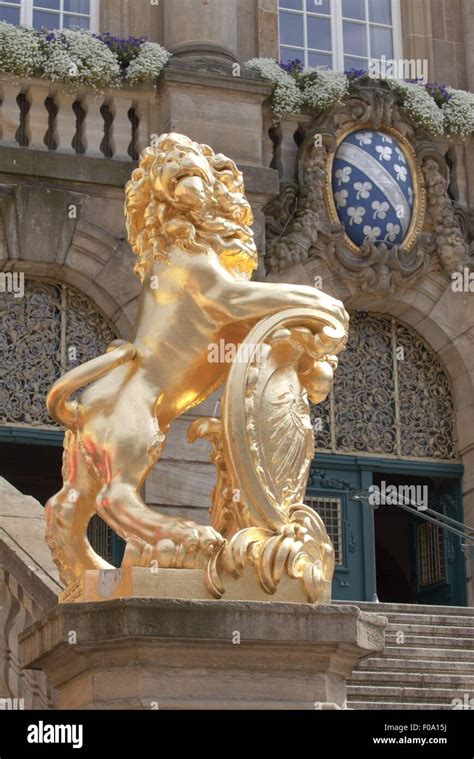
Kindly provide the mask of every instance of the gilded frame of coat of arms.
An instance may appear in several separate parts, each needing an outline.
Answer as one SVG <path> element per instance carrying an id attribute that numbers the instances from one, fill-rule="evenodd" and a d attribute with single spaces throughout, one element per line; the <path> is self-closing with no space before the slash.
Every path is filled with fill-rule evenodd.
<path id="1" fill-rule="evenodd" d="M 325 187 L 325 198 L 329 220 L 332 224 L 341 225 L 342 223 L 337 212 L 332 185 L 333 164 L 340 145 L 348 136 L 354 132 L 369 130 L 379 133 L 384 133 L 393 138 L 400 148 L 404 156 L 411 175 L 413 190 L 413 203 L 410 222 L 400 246 L 407 253 L 413 248 L 424 225 L 426 206 L 426 191 L 424 178 L 421 166 L 417 160 L 416 154 L 410 142 L 397 130 L 390 126 L 385 124 L 377 126 L 370 122 L 352 122 L 336 131 L 336 141 L 335 150 L 328 153 Z M 344 230 L 344 244 L 354 253 L 359 253 L 360 248 L 349 236 Z"/>

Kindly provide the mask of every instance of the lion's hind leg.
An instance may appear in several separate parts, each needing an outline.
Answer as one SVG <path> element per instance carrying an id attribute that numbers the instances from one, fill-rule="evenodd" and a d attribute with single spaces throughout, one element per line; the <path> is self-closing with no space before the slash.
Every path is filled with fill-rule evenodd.
<path id="1" fill-rule="evenodd" d="M 83 573 L 84 569 L 105 569 L 113 567 L 94 551 L 87 537 L 87 526 L 95 510 L 95 498 L 100 486 L 99 482 L 90 478 L 87 465 L 78 449 L 75 435 L 68 431 L 66 436 L 63 463 L 63 488 L 49 499 L 45 506 L 46 528 L 45 537 L 52 553 L 53 560 L 57 565 L 62 582 L 67 586 Z"/>
<path id="2" fill-rule="evenodd" d="M 210 558 L 225 541 L 212 527 L 200 525 L 182 518 L 165 516 L 149 508 L 142 500 L 135 486 L 117 477 L 108 485 L 102 489 L 97 498 L 97 512 L 127 543 L 123 565 L 136 565 L 149 566 L 152 561 L 157 561 L 159 566 L 176 568 L 181 567 L 191 568 L 204 567 Z"/>

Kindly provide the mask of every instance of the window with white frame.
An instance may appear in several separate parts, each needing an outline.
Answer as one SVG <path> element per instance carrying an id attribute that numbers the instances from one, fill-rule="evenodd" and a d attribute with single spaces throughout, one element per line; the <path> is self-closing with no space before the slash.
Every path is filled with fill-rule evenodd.
<path id="1" fill-rule="evenodd" d="M 12 24 L 28 26 L 38 29 L 43 27 L 48 29 L 77 28 L 87 29 L 93 31 L 98 31 L 98 8 L 99 0 L 0 0 L 0 21 L 5 21 Z"/>
<path id="2" fill-rule="evenodd" d="M 279 29 L 280 59 L 282 63 L 298 60 L 306 67 L 324 66 L 338 70 L 362 69 L 367 70 L 370 60 L 380 60 L 383 55 L 388 59 L 398 59 L 401 55 L 401 35 L 400 4 L 399 0 L 279 0 Z"/>

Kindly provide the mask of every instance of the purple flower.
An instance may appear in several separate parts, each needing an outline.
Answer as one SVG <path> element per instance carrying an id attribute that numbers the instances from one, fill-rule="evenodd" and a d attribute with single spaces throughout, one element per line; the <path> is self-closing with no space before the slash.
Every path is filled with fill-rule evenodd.
<path id="1" fill-rule="evenodd" d="M 106 45 L 116 56 L 123 75 L 125 74 L 131 61 L 136 58 L 143 43 L 147 41 L 147 37 L 128 37 L 124 38 L 112 35 L 110 32 L 103 32 L 99 34 L 94 34 L 94 36 Z"/>
<path id="2" fill-rule="evenodd" d="M 304 68 L 302 61 L 299 59 L 293 59 L 285 63 L 281 62 L 279 64 L 281 68 L 289 74 L 293 74 L 302 72 Z"/>
<path id="3" fill-rule="evenodd" d="M 449 102 L 452 96 L 448 91 L 446 84 L 432 83 L 428 83 L 423 85 L 430 96 L 434 99 L 438 106 L 441 106 L 446 103 Z"/>
<path id="4" fill-rule="evenodd" d="M 362 77 L 367 74 L 367 71 L 363 69 L 358 69 L 352 68 L 344 72 L 346 75 L 350 80 L 354 80 Z"/>

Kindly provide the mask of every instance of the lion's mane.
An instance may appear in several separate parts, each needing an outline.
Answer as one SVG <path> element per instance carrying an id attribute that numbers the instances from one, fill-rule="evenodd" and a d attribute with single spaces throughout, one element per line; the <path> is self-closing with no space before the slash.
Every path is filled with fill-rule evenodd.
<path id="1" fill-rule="evenodd" d="M 141 154 L 139 163 L 125 189 L 125 211 L 129 243 L 137 257 L 135 272 L 142 281 L 152 261 L 170 261 L 170 248 L 177 246 L 189 253 L 207 252 L 210 247 L 217 253 L 223 266 L 232 273 L 243 272 L 249 279 L 257 264 L 257 255 L 251 228 L 253 217 L 250 206 L 245 197 L 242 173 L 237 168 L 235 163 L 221 154 L 216 154 L 209 146 L 194 142 L 184 135 L 170 133 L 161 135 L 153 146 L 146 148 Z M 192 203 L 182 201 L 187 191 Z M 179 194 L 180 183 L 184 191 Z"/>

